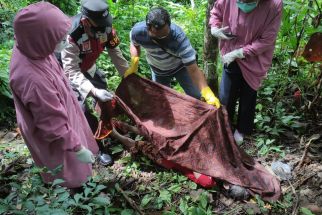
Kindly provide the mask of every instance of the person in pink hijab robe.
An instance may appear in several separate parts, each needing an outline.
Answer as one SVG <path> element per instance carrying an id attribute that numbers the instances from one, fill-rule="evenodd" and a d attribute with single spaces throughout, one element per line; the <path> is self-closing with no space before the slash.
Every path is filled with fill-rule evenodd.
<path id="1" fill-rule="evenodd" d="M 73 92 L 66 78 L 62 69 L 54 56 L 54 50 L 58 50 L 64 48 L 64 40 L 71 25 L 69 18 L 61 12 L 58 8 L 51 4 L 46 2 L 39 2 L 28 6 L 19 11 L 14 20 L 15 43 L 10 65 L 10 84 L 13 94 L 16 111 L 18 125 L 27 146 L 35 162 L 38 167 L 44 167 L 51 171 L 58 169 L 58 174 L 52 174 L 46 171 L 41 174 L 45 183 L 49 183 L 58 178 L 64 180 L 63 186 L 70 188 L 75 188 L 79 187 L 88 180 L 88 176 L 92 175 L 93 154 L 97 154 L 98 148 L 88 124 Z"/>
<path id="2" fill-rule="evenodd" d="M 237 100 L 239 100 L 239 106 L 236 129 L 234 133 L 235 140 L 240 145 L 243 141 L 244 134 L 251 134 L 254 124 L 255 110 L 256 104 L 257 92 L 271 65 L 277 34 L 280 26 L 282 13 L 282 0 L 217 0 L 212 10 L 209 22 L 212 35 L 219 39 L 220 50 L 224 67 L 221 80 L 219 97 L 221 103 L 227 107 L 228 113 L 231 120 L 234 118 Z"/>

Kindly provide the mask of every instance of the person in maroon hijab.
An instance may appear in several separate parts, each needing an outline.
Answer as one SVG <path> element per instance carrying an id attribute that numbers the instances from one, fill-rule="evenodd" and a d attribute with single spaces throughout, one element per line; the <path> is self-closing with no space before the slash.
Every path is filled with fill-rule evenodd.
<path id="1" fill-rule="evenodd" d="M 46 167 L 50 172 L 61 166 L 61 170 L 55 175 L 45 172 L 41 174 L 45 183 L 49 183 L 59 178 L 64 180 L 63 186 L 70 188 L 76 188 L 81 186 L 92 174 L 92 164 L 94 161 L 94 154 L 98 153 L 98 148 L 88 124 L 74 94 L 62 69 L 54 56 L 54 50 L 58 51 L 65 47 L 65 39 L 71 26 L 69 18 L 61 12 L 58 8 L 51 4 L 46 2 L 39 2 L 28 6 L 19 11 L 14 20 L 15 43 L 11 60 L 10 69 L 10 85 L 13 94 L 16 111 L 18 126 L 37 167 Z"/>

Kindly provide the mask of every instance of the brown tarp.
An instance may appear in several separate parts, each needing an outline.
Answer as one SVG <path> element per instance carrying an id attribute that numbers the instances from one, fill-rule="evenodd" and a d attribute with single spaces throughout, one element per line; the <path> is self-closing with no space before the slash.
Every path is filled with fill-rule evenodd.
<path id="1" fill-rule="evenodd" d="M 281 194 L 280 184 L 277 178 L 269 173 L 262 165 L 255 161 L 236 145 L 229 123 L 227 113 L 224 107 L 218 109 L 203 102 L 146 79 L 141 78 L 135 75 L 131 75 L 123 80 L 116 91 L 118 103 L 127 114 L 135 123 L 141 134 L 145 137 L 147 141 L 152 143 L 161 155 L 166 159 L 189 169 L 227 182 L 247 188 L 251 194 L 259 194 L 263 199 L 270 200 L 277 200 Z"/>

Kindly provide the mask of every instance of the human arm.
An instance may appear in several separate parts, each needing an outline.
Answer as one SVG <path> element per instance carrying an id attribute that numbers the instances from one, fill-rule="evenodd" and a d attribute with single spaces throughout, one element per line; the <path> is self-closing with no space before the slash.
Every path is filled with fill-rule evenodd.
<path id="1" fill-rule="evenodd" d="M 232 33 L 228 31 L 229 27 L 230 26 L 223 26 L 223 10 L 224 12 L 225 3 L 223 0 L 220 0 L 216 1 L 214 6 L 210 12 L 209 23 L 211 30 L 211 34 L 215 37 L 222 40 L 229 40 L 234 38 L 234 35 L 228 35 Z"/>
<path id="2" fill-rule="evenodd" d="M 62 61 L 64 70 L 67 77 L 79 91 L 84 99 L 88 95 L 94 87 L 92 83 L 85 77 L 81 71 L 79 64 L 81 63 L 81 59 L 79 58 L 80 52 L 79 48 L 75 42 L 68 36 L 68 45 L 61 53 L 62 57 Z"/>
<path id="3" fill-rule="evenodd" d="M 120 75 L 123 76 L 126 70 L 129 68 L 127 60 L 124 57 L 119 47 L 118 46 L 114 48 L 107 48 L 107 51 L 110 57 L 112 62 L 115 66 Z"/>
<path id="4" fill-rule="evenodd" d="M 209 104 L 214 105 L 218 108 L 220 107 L 220 103 L 218 99 L 209 87 L 203 72 L 200 70 L 196 62 L 196 53 L 192 46 L 191 45 L 189 40 L 186 36 L 182 31 L 178 38 L 177 37 L 178 45 L 176 48 L 177 53 L 176 54 L 182 59 L 182 63 L 185 65 L 193 83 L 197 86 L 200 91 L 201 95 L 206 101 Z"/>
<path id="5" fill-rule="evenodd" d="M 223 16 L 223 12 L 224 0 L 217 0 L 214 6 L 210 12 L 209 24 L 211 28 L 212 27 L 221 28 L 222 26 Z"/>
<path id="6" fill-rule="evenodd" d="M 141 49 L 140 45 L 136 44 L 136 45 L 132 43 L 130 45 L 130 51 L 131 57 L 140 57 Z"/>
<path id="7" fill-rule="evenodd" d="M 201 93 L 201 96 L 205 99 L 207 103 L 215 106 L 218 108 L 220 107 L 220 103 L 219 100 L 214 94 L 208 85 L 206 81 L 205 77 L 203 73 L 199 68 L 196 63 L 190 64 L 192 65 L 187 66 L 187 70 L 191 78 L 195 84 L 199 89 Z"/>
<path id="8" fill-rule="evenodd" d="M 125 78 L 131 74 L 136 73 L 138 70 L 139 58 L 141 51 L 140 45 L 136 44 L 134 44 L 134 35 L 133 37 L 132 32 L 131 30 L 130 35 L 131 40 L 130 47 L 131 63 L 129 69 L 125 72 L 124 77 Z"/>
<path id="9" fill-rule="evenodd" d="M 243 47 L 243 53 L 246 58 L 249 56 L 256 56 L 261 54 L 268 50 L 269 50 L 275 47 L 274 46 L 278 32 L 281 23 L 282 11 L 282 1 L 280 1 L 277 5 L 273 5 L 276 7 L 271 9 L 270 8 L 272 14 L 269 14 L 269 17 L 266 18 L 270 19 L 270 20 L 266 25 L 264 30 L 260 37 Z"/>

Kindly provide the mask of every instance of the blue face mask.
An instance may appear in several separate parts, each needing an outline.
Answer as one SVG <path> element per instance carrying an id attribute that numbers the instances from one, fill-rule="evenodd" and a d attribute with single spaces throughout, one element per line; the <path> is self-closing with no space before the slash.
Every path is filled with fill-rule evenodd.
<path id="1" fill-rule="evenodd" d="M 245 3 L 247 2 L 241 2 L 237 0 L 237 4 L 238 8 L 244 12 L 245 13 L 249 13 L 254 10 L 257 6 L 258 2 L 257 1 L 255 2 Z"/>

